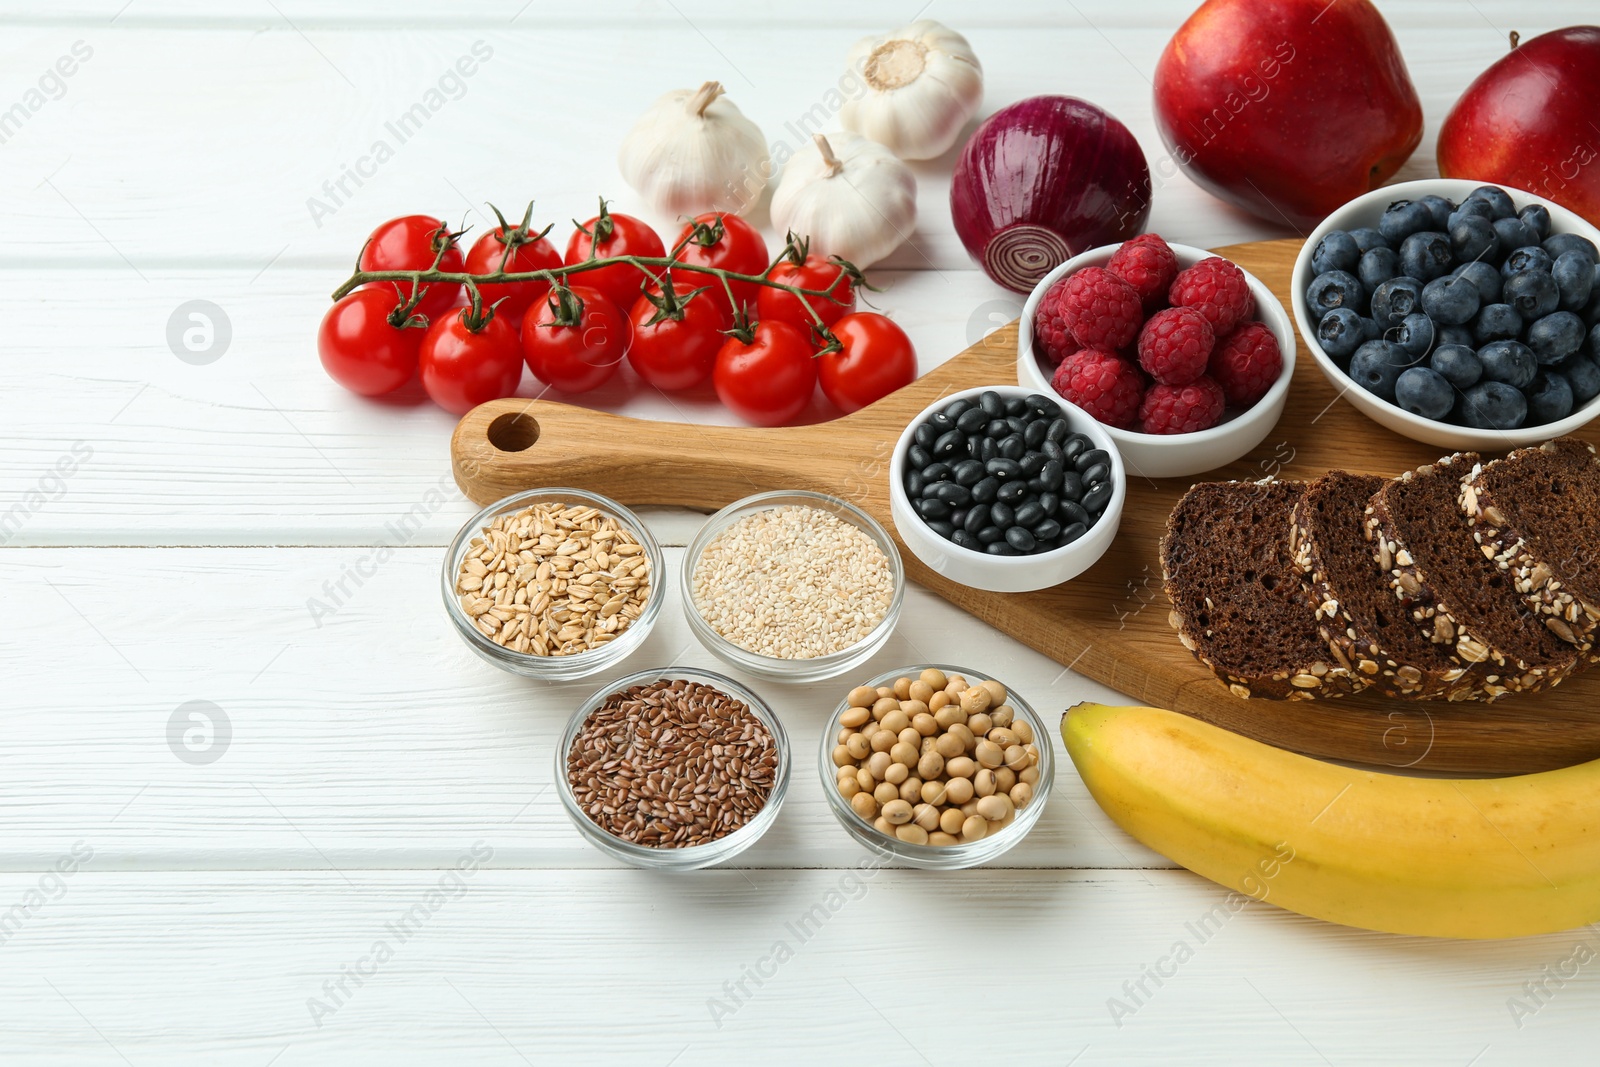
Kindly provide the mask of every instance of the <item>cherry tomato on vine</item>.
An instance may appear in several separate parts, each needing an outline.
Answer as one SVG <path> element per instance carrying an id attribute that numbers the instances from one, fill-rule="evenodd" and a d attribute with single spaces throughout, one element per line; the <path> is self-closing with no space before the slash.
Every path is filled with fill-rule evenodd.
<path id="1" fill-rule="evenodd" d="M 563 392 L 578 393 L 596 389 L 616 373 L 629 348 L 631 325 L 614 304 L 595 289 L 577 285 L 552 291 L 522 320 L 521 341 L 527 366 L 539 380 Z"/>
<path id="2" fill-rule="evenodd" d="M 785 322 L 763 320 L 755 325 L 749 341 L 730 335 L 717 354 L 713 378 L 716 393 L 725 406 L 745 421 L 764 426 L 775 426 L 790 422 L 809 406 L 818 377 L 812 345 L 797 329 Z"/>
<path id="3" fill-rule="evenodd" d="M 664 391 L 688 390 L 703 384 L 710 378 L 724 339 L 719 330 L 723 324 L 721 308 L 703 292 L 686 300 L 679 296 L 674 298 L 675 310 L 669 309 L 667 297 L 641 293 L 629 312 L 633 336 L 627 358 L 636 372 L 649 384 Z"/>
<path id="4" fill-rule="evenodd" d="M 833 296 L 843 303 L 838 303 L 821 296 L 802 299 L 788 292 L 763 286 L 758 296 L 757 314 L 760 321 L 783 321 L 797 328 L 808 341 L 815 340 L 813 332 L 815 321 L 805 307 L 808 302 L 818 313 L 825 324 L 830 326 L 855 308 L 854 283 L 847 277 L 833 289 Z M 843 269 L 820 256 L 808 254 L 800 266 L 787 260 L 776 267 L 770 275 L 770 280 L 809 290 L 825 290 L 844 274 Z M 817 341 L 812 351 L 823 346 Z"/>
<path id="5" fill-rule="evenodd" d="M 718 277 L 689 269 L 696 266 L 712 267 L 746 275 L 760 276 L 769 262 L 766 243 L 759 232 L 743 219 L 730 213 L 709 212 L 697 216 L 678 236 L 677 243 L 683 246 L 675 258 L 687 267 L 673 269 L 675 282 L 682 291 L 709 285 L 706 296 L 712 297 L 724 313 L 725 323 L 731 323 L 734 304 L 729 303 L 728 292 Z M 753 315 L 762 286 L 752 282 L 729 282 L 736 303 Z"/>
<path id="6" fill-rule="evenodd" d="M 405 385 L 417 371 L 419 349 L 425 332 L 420 319 L 408 320 L 403 302 L 394 289 L 372 288 L 356 289 L 335 303 L 324 316 L 318 330 L 318 354 L 327 373 L 344 388 L 363 396 L 380 396 Z"/>
<path id="7" fill-rule="evenodd" d="M 467 272 L 477 274 L 497 272 L 527 272 L 557 268 L 563 265 L 562 257 L 545 235 L 531 230 L 532 203 L 520 224 L 511 225 L 496 211 L 499 225 L 480 236 L 468 252 L 465 261 Z M 528 309 L 552 288 L 548 282 L 482 284 L 478 285 L 484 304 L 496 304 L 496 312 L 515 328 L 519 325 Z"/>
<path id="8" fill-rule="evenodd" d="M 567 265 L 576 265 L 594 257 L 612 257 L 628 255 L 664 258 L 666 251 L 661 239 L 646 223 L 632 216 L 608 213 L 603 199 L 600 205 L 600 214 L 584 223 L 572 234 L 567 245 L 564 260 Z M 572 275 L 568 281 L 598 290 L 620 308 L 631 308 L 648 276 L 630 264 L 617 264 Z"/>
<path id="9" fill-rule="evenodd" d="M 844 413 L 851 413 L 914 381 L 917 373 L 915 350 L 907 334 L 894 322 L 882 314 L 864 312 L 845 315 L 830 326 L 830 330 L 843 346 L 843 350 L 818 356 L 819 383 L 825 396 Z"/>
<path id="10" fill-rule="evenodd" d="M 413 215 L 392 219 L 378 226 L 372 233 L 359 258 L 358 268 L 363 271 L 392 270 L 427 270 L 431 268 L 440 249 L 446 249 L 438 264 L 441 271 L 462 272 L 464 263 L 463 256 L 449 227 L 437 218 L 424 215 Z M 436 284 L 428 285 L 416 311 L 433 321 L 455 304 L 461 289 L 460 284 Z M 402 282 L 402 289 L 407 297 L 411 296 L 409 282 Z M 392 283 L 379 283 L 388 292 Z"/>
<path id="11" fill-rule="evenodd" d="M 472 307 L 463 307 L 436 321 L 428 330 L 419 350 L 419 367 L 422 383 L 430 398 L 451 413 L 461 415 L 482 403 L 512 395 L 519 384 L 523 368 L 523 357 L 516 330 L 498 316 L 486 311 L 487 321 L 475 322 Z"/>

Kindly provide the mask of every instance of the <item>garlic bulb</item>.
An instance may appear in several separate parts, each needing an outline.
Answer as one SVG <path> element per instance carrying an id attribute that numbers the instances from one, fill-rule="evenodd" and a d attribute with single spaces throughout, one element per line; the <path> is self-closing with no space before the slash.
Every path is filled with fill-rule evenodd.
<path id="1" fill-rule="evenodd" d="M 919 20 L 886 36 L 864 38 L 854 46 L 848 56 L 849 70 L 858 74 L 867 86 L 863 94 L 846 100 L 839 115 L 842 126 L 887 146 L 902 159 L 922 160 L 936 157 L 951 147 L 965 123 L 976 113 L 982 98 L 982 69 L 966 38 L 934 20 Z"/>
<path id="2" fill-rule="evenodd" d="M 623 177 L 656 211 L 675 218 L 714 210 L 742 214 L 756 204 L 772 172 L 766 143 L 758 127 L 725 98 L 722 84 L 709 80 L 697 90 L 673 90 L 661 96 L 640 118 L 624 139 L 617 159 Z"/>
<path id="3" fill-rule="evenodd" d="M 810 238 L 812 250 L 822 255 L 837 255 L 863 268 L 883 258 L 908 238 L 916 220 L 916 181 L 909 168 L 883 145 L 853 133 L 844 132 L 813 136 L 813 143 L 800 150 L 786 165 L 771 202 L 771 217 L 777 229 Z"/>

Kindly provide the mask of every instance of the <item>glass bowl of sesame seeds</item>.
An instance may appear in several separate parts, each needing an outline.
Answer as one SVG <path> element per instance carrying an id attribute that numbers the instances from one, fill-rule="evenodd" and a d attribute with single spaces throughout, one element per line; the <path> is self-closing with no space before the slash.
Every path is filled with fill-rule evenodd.
<path id="1" fill-rule="evenodd" d="M 782 682 L 805 683 L 832 678 L 864 663 L 889 640 L 904 600 L 906 575 L 896 546 L 882 526 L 864 511 L 841 499 L 805 490 L 760 493 L 737 501 L 708 518 L 689 546 L 679 575 L 684 614 L 696 638 L 723 662 L 754 675 Z"/>
<path id="2" fill-rule="evenodd" d="M 567 725 L 555 754 L 555 779 L 563 808 L 582 836 L 606 855 L 637 867 L 665 870 L 694 870 L 729 860 L 755 843 L 775 822 L 788 788 L 792 763 L 790 741 L 774 711 L 750 689 L 718 673 L 687 667 L 667 667 L 637 672 L 603 687 L 580 706 Z"/>
<path id="3" fill-rule="evenodd" d="M 586 677 L 620 663 L 643 643 L 660 613 L 666 590 L 664 557 L 654 537 L 634 513 L 609 498 L 575 488 L 551 487 L 514 494 L 484 508 L 463 525 L 446 552 L 442 572 L 443 598 L 450 621 L 471 650 L 494 666 L 518 675 L 547 680 L 568 680 Z"/>

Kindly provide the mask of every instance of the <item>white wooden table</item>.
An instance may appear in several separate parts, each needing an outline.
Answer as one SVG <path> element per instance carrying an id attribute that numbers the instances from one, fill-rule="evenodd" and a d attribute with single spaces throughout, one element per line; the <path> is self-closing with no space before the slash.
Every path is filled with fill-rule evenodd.
<path id="1" fill-rule="evenodd" d="M 363 403 L 325 378 L 314 357 L 314 327 L 368 230 L 383 218 L 422 210 L 484 226 L 486 199 L 511 210 L 536 197 L 541 219 L 588 217 L 598 192 L 637 210 L 613 163 L 619 136 L 655 94 L 715 77 L 773 139 L 823 96 L 853 39 L 912 18 L 920 3 L 605 3 L 106 0 L 0 3 L 0 109 L 24 105 L 0 144 L 1 514 L 22 508 L 0 536 L 0 1061 L 10 1064 L 699 1063 L 1045 1064 L 1150 1062 L 1490 1064 L 1594 1056 L 1595 974 L 1549 982 L 1591 931 L 1493 945 L 1367 935 L 1253 905 L 1202 941 L 1193 927 L 1225 893 L 1136 845 L 1099 813 L 1065 760 L 1042 824 L 996 867 L 957 874 L 855 870 L 867 857 L 832 821 L 814 774 L 814 742 L 837 686 L 763 686 L 798 741 L 794 785 L 778 825 L 735 868 L 671 878 L 618 868 L 581 843 L 550 790 L 554 741 L 575 700 L 601 681 L 546 687 L 502 675 L 472 657 L 449 629 L 437 597 L 441 546 L 472 510 L 447 477 L 448 415 L 424 403 Z M 986 111 L 1039 92 L 1079 93 L 1122 117 L 1157 161 L 1148 76 L 1191 0 L 1107 4 L 936 0 L 923 9 L 967 33 L 988 70 Z M 874 273 L 880 305 L 912 334 L 926 370 L 1020 309 L 970 265 L 949 224 L 948 158 L 923 167 L 916 238 Z M 1429 131 L 1402 178 L 1429 175 L 1436 126 L 1465 82 L 1502 52 L 1507 29 L 1528 35 L 1595 16 L 1587 0 L 1529 6 L 1505 0 L 1387 2 L 1425 106 Z M 900 632 L 872 666 L 947 659 L 994 671 L 1051 716 L 1074 700 L 1117 697 L 913 589 Z M 1282 234 L 1221 206 L 1180 177 L 1158 184 L 1152 229 L 1201 246 Z M 477 41 L 493 51 L 402 145 L 384 125 L 420 101 Z M 168 319 L 198 299 L 229 332 L 207 356 L 175 355 Z M 670 606 L 633 668 L 658 661 L 714 666 Z M 656 400 L 618 387 L 598 402 L 640 416 L 725 420 L 711 403 Z M 698 518 L 664 511 L 649 518 L 675 567 Z M 785 925 L 820 901 L 828 923 L 803 943 Z M 1166 978 L 1148 974 L 1180 941 L 1194 954 Z M 330 616 L 308 609 L 360 565 Z M 380 543 L 395 550 L 374 572 L 363 557 Z M 67 55 L 71 77 L 39 80 Z M 386 138 L 393 158 L 360 164 Z"/>

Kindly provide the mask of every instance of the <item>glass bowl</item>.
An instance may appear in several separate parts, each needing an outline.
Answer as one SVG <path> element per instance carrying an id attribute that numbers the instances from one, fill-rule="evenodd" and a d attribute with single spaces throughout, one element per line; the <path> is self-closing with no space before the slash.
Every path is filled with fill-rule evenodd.
<path id="1" fill-rule="evenodd" d="M 904 599 L 906 576 L 897 548 L 883 527 L 864 511 L 836 497 L 805 491 L 780 491 L 757 494 L 735 502 L 708 518 L 689 546 L 678 576 L 685 618 L 698 640 L 723 662 L 748 673 L 780 682 L 801 683 L 820 681 L 840 675 L 864 663 L 884 645 L 894 630 Z M 868 534 L 888 560 L 893 587 L 890 605 L 877 626 L 857 644 L 827 655 L 805 659 L 786 659 L 755 653 L 718 634 L 696 609 L 693 593 L 694 573 L 707 546 L 729 526 L 748 515 L 786 505 L 800 505 L 826 510 Z"/>
<path id="2" fill-rule="evenodd" d="M 634 513 L 608 498 L 576 488 L 550 487 L 514 494 L 485 507 L 464 524 L 446 551 L 442 573 L 442 592 L 448 616 L 460 636 L 477 655 L 500 669 L 526 677 L 557 681 L 584 678 L 620 663 L 644 642 L 660 613 L 666 592 L 664 556 L 654 537 Z M 496 517 L 521 510 L 535 503 L 551 502 L 590 505 L 625 526 L 642 546 L 649 564 L 651 582 L 649 595 L 639 618 L 615 639 L 590 651 L 555 658 L 514 651 L 495 643 L 476 628 L 460 604 L 455 586 L 460 567 L 472 543 Z"/>
<path id="3" fill-rule="evenodd" d="M 1038 822 L 1048 802 L 1053 787 L 1054 755 L 1049 729 L 1020 694 L 995 676 L 949 664 L 921 663 L 901 667 L 857 684 L 873 687 L 886 686 L 901 677 L 914 677 L 930 667 L 951 675 L 960 674 L 970 681 L 992 679 L 1007 687 L 1007 704 L 1033 729 L 1039 753 L 1039 782 L 1034 786 L 1032 802 L 1017 811 L 1011 824 L 997 833 L 977 841 L 945 846 L 912 844 L 885 835 L 856 813 L 847 799 L 839 791 L 832 756 L 840 729 L 839 718 L 849 707 L 846 695 L 830 715 L 821 737 L 817 763 L 822 786 L 835 817 L 851 837 L 875 854 L 887 855 L 909 866 L 932 870 L 958 870 L 990 862 L 1017 845 Z"/>
<path id="4" fill-rule="evenodd" d="M 688 871 L 726 861 L 754 844 L 774 824 L 787 791 L 792 765 L 791 744 L 777 716 L 761 698 L 734 680 L 713 672 L 687 667 L 666 667 L 637 672 L 603 687 L 587 698 L 567 723 L 555 755 L 555 780 L 561 803 L 576 828 L 588 842 L 611 857 L 640 868 Z M 678 679 L 708 685 L 743 702 L 766 727 L 773 739 L 778 754 L 772 789 L 764 806 L 748 823 L 732 833 L 710 842 L 679 848 L 658 848 L 636 844 L 615 836 L 590 819 L 577 802 L 567 777 L 567 759 L 582 723 L 612 695 L 638 685 Z"/>

